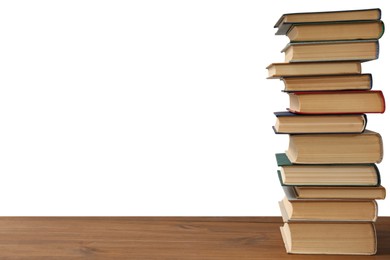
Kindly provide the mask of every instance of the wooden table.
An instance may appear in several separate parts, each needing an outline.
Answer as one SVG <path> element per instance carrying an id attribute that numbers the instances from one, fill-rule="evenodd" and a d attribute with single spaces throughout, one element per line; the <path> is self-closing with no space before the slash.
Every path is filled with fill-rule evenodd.
<path id="1" fill-rule="evenodd" d="M 130 259 L 141 260 L 139 259 L 157 260 L 168 259 L 175 260 L 194 259 L 210 260 L 281 259 L 390 259 L 390 217 L 379 218 L 376 224 L 378 239 L 378 254 L 374 256 L 318 256 L 290 255 L 286 254 L 279 231 L 282 221 L 280 217 L 0 217 L 0 259 Z"/>

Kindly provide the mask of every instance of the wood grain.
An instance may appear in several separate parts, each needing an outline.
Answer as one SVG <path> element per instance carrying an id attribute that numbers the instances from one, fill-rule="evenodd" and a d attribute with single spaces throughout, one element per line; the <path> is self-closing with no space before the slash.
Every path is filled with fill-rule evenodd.
<path id="1" fill-rule="evenodd" d="M 279 231 L 282 221 L 280 217 L 0 217 L 0 259 L 146 259 L 150 260 L 157 259 L 190 259 L 221 260 L 238 259 L 242 260 L 249 259 L 333 259 L 390 259 L 390 217 L 380 217 L 376 223 L 378 238 L 378 254 L 374 256 L 318 256 L 290 255 L 286 254 Z"/>

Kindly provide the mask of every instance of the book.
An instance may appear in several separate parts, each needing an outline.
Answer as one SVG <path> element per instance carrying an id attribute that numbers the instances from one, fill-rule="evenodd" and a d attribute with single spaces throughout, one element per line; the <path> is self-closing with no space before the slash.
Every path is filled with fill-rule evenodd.
<path id="1" fill-rule="evenodd" d="M 345 91 L 301 92 L 288 92 L 290 104 L 288 110 L 295 113 L 308 114 L 331 114 L 354 113 L 384 113 L 385 109 L 385 100 L 382 91 L 378 90 L 373 90 L 361 91 L 355 90 L 357 91 Z"/>
<path id="2" fill-rule="evenodd" d="M 307 62 L 330 61 L 348 61 L 352 60 L 365 61 L 374 60 L 378 58 L 379 54 L 379 44 L 378 40 L 357 40 L 353 41 L 333 41 L 311 42 L 293 42 L 288 44 L 282 51 L 285 55 L 285 62 Z"/>
<path id="3" fill-rule="evenodd" d="M 367 116 L 364 114 L 328 114 L 314 115 L 298 114 L 287 111 L 281 112 L 274 112 L 276 119 L 275 125 L 273 127 L 276 134 L 295 134 L 318 133 L 360 133 L 364 131 L 367 123 Z"/>
<path id="4" fill-rule="evenodd" d="M 370 165 L 354 165 L 306 165 L 282 166 L 277 172 L 282 186 L 294 185 L 307 186 L 376 186 L 380 185 L 380 176 L 378 171 L 374 164 Z"/>
<path id="5" fill-rule="evenodd" d="M 285 186 L 282 188 L 288 188 L 293 190 L 297 198 L 308 199 L 314 199 L 312 198 L 321 199 L 372 199 L 381 200 L 385 199 L 386 195 L 386 189 L 382 186 L 376 186 L 371 187 L 365 186 L 356 187 L 350 186 Z"/>
<path id="6" fill-rule="evenodd" d="M 375 200 L 354 200 L 332 199 L 298 199 L 285 196 L 279 203 L 282 216 L 284 222 L 307 221 L 322 221 L 326 222 L 337 221 L 356 221 L 375 222 L 377 218 L 378 214 L 377 204 Z"/>
<path id="7" fill-rule="evenodd" d="M 289 186 L 293 185 L 306 186 L 377 186 L 381 183 L 380 173 L 378 167 L 374 164 L 363 164 L 359 163 L 355 164 L 293 164 L 284 152 L 275 154 L 278 165 L 280 169 L 277 171 L 280 182 L 282 186 Z"/>
<path id="8" fill-rule="evenodd" d="M 377 249 L 377 245 L 376 232 L 374 224 L 370 222 L 364 222 L 358 223 L 352 222 L 334 223 L 330 222 L 326 223 L 316 222 L 289 222 L 291 223 L 286 223 L 280 228 L 286 251 L 293 254 L 334 254 L 357 255 L 372 255 L 376 253 Z"/>
<path id="9" fill-rule="evenodd" d="M 380 163 L 383 156 L 383 148 L 382 139 L 380 134 L 366 129 L 363 133 L 359 134 L 303 134 L 305 135 L 295 134 L 289 135 L 289 145 L 286 153 L 288 158 L 292 163 L 299 164 L 340 164 L 373 163 Z"/>
<path id="10" fill-rule="evenodd" d="M 347 22 L 311 23 L 293 24 L 289 30 L 286 34 L 291 42 L 300 41 L 328 41 L 351 40 L 378 39 L 380 39 L 384 32 L 384 23 L 380 20 L 375 21 L 367 21 Z"/>
<path id="11" fill-rule="evenodd" d="M 284 91 L 287 92 L 310 91 L 326 91 L 355 90 L 370 90 L 372 87 L 372 74 L 351 74 L 349 75 L 332 75 L 310 76 L 306 76 L 284 77 L 281 78 L 284 84 Z"/>
<path id="12" fill-rule="evenodd" d="M 373 9 L 348 10 L 338 11 L 307 12 L 301 13 L 287 13 L 282 15 L 278 20 L 274 26 L 274 28 L 279 28 L 275 35 L 284 35 L 294 23 L 322 22 L 348 21 L 371 20 L 381 20 L 381 10 L 377 8 Z"/>
<path id="13" fill-rule="evenodd" d="M 268 70 L 268 78 L 278 78 L 292 76 L 299 76 L 320 75 L 324 75 L 335 74 L 339 75 L 348 74 L 361 74 L 361 62 L 357 61 L 339 61 L 337 62 L 316 62 L 294 63 L 273 63 L 266 67 Z"/>

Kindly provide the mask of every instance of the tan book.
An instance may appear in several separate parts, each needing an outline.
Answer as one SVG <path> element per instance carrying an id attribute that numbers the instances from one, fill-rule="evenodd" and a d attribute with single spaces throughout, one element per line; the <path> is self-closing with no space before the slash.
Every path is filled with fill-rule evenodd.
<path id="1" fill-rule="evenodd" d="M 339 62 L 318 62 L 296 63 L 273 63 L 267 66 L 268 72 L 268 78 L 278 78 L 292 76 L 299 76 L 320 75 L 324 75 L 335 74 L 339 75 L 348 74 L 361 74 L 361 62 L 357 61 L 352 61 L 344 62 Z"/>
<path id="2" fill-rule="evenodd" d="M 308 199 L 298 198 L 293 187 L 283 186 L 285 196 L 279 203 L 283 219 L 284 222 L 299 221 L 352 221 L 371 222 L 375 222 L 378 216 L 378 207 L 376 201 L 372 199 L 326 199 L 316 198 Z"/>
<path id="3" fill-rule="evenodd" d="M 386 191 L 383 186 L 371 187 L 363 186 L 359 187 L 345 186 L 289 186 L 288 188 L 294 189 L 297 198 L 306 199 L 311 199 L 315 198 L 322 199 L 372 199 L 381 200 L 385 199 L 386 195 Z"/>
<path id="4" fill-rule="evenodd" d="M 356 223 L 352 222 L 337 223 L 327 222 L 329 223 L 307 222 L 293 222 L 289 223 L 286 223 L 280 228 L 286 251 L 293 254 L 330 254 L 353 255 L 372 255 L 376 253 L 377 249 L 377 245 L 376 232 L 374 224 L 369 222 Z"/>
<path id="5" fill-rule="evenodd" d="M 327 41 L 350 40 L 354 40 L 377 39 L 381 38 L 384 32 L 384 25 L 382 21 L 378 20 L 379 21 L 370 21 L 348 22 L 326 23 L 317 23 L 297 24 L 293 24 L 289 31 L 288 30 L 287 35 L 291 42 L 300 41 Z"/>
<path id="6" fill-rule="evenodd" d="M 285 55 L 285 62 L 307 62 L 330 61 L 351 61 L 349 60 L 367 61 L 377 59 L 379 55 L 379 44 L 377 40 L 367 40 L 365 41 L 362 40 L 358 41 L 350 41 L 304 42 L 289 43 L 282 51 Z"/>
<path id="7" fill-rule="evenodd" d="M 359 163 L 355 164 L 293 164 L 284 152 L 275 154 L 278 167 L 279 165 L 278 176 L 282 186 L 333 186 L 331 187 L 340 186 L 379 186 L 381 182 L 380 173 L 378 167 L 374 164 L 363 164 Z"/>
<path id="8" fill-rule="evenodd" d="M 370 90 L 372 87 L 372 74 L 351 74 L 349 75 L 332 75 L 310 76 L 285 77 L 281 78 L 285 86 L 284 91 L 288 92 L 307 91 L 328 91 L 351 90 Z"/>
<path id="9" fill-rule="evenodd" d="M 314 165 L 310 164 L 308 165 L 298 164 L 300 165 L 286 166 L 282 166 L 279 171 L 279 173 L 282 185 L 321 186 L 337 185 L 338 186 L 376 186 L 380 183 L 379 172 L 374 164 L 350 164 L 340 165 L 336 164 L 328 165 Z"/>
<path id="10" fill-rule="evenodd" d="M 276 120 L 274 127 L 273 125 L 274 132 L 280 134 L 296 134 L 300 133 L 304 134 L 309 133 L 360 133 L 364 131 L 367 123 L 367 118 L 365 114 L 353 114 L 331 115 L 305 115 L 292 113 L 287 111 L 275 112 Z"/>
<path id="11" fill-rule="evenodd" d="M 282 201 L 279 202 L 279 204 L 284 222 L 299 221 L 324 221 L 328 222 L 333 221 L 354 221 L 375 222 L 377 218 L 377 204 L 375 200 L 352 200 L 330 199 L 291 199 L 284 197 Z"/>
<path id="12" fill-rule="evenodd" d="M 380 163 L 383 156 L 383 146 L 380 134 L 366 129 L 362 134 L 309 134 L 301 135 L 299 134 L 289 135 L 289 146 L 286 152 L 288 158 L 292 163 L 299 164 L 342 164 L 365 163 Z"/>
<path id="13" fill-rule="evenodd" d="M 277 35 L 282 35 L 286 33 L 293 23 L 299 23 L 327 22 L 353 21 L 368 20 L 377 20 L 381 19 L 381 10 L 377 8 L 373 9 L 347 10 L 314 12 L 294 13 L 290 13 L 284 14 L 279 18 L 274 27 L 278 28 Z"/>
<path id="14" fill-rule="evenodd" d="M 383 113 L 385 110 L 385 100 L 382 91 L 378 90 L 372 90 L 362 91 L 355 90 L 357 91 L 339 91 L 307 92 L 288 92 L 290 104 L 288 110 L 295 113 L 306 114 L 330 114 L 363 113 Z"/>

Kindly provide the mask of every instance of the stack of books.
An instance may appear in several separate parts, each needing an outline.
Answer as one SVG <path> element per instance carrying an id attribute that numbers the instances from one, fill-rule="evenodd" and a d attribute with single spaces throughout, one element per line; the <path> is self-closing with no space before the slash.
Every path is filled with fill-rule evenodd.
<path id="1" fill-rule="evenodd" d="M 284 92 L 289 96 L 290 104 L 287 111 L 276 112 L 275 134 L 289 134 L 289 144 L 285 153 L 275 154 L 279 168 L 278 175 L 286 196 L 279 202 L 284 222 L 281 232 L 287 252 L 301 254 L 328 254 L 371 255 L 376 253 L 377 243 L 375 227 L 378 211 L 376 200 L 385 198 L 385 189 L 380 183 L 380 175 L 377 164 L 381 162 L 383 154 L 383 146 L 380 134 L 366 129 L 367 121 L 367 113 L 383 113 L 385 109 L 385 101 L 381 90 L 372 90 L 372 75 L 361 71 L 361 63 L 379 58 L 379 45 L 378 40 L 384 32 L 384 26 L 379 9 L 285 14 L 276 22 L 277 35 L 287 35 L 291 41 L 282 51 L 285 55 L 285 63 L 273 63 L 267 67 L 270 78 L 280 78 L 285 84 Z"/>

